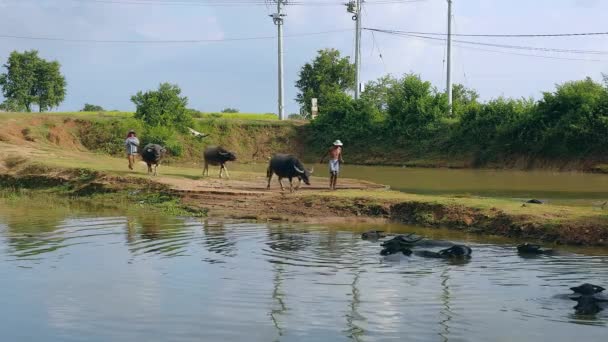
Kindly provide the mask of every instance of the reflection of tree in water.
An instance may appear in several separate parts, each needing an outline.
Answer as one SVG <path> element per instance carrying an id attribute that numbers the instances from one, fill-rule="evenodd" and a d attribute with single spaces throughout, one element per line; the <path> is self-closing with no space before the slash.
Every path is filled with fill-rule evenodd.
<path id="1" fill-rule="evenodd" d="M 236 255 L 237 251 L 235 239 L 227 236 L 226 230 L 223 222 L 216 222 L 208 220 L 204 220 L 203 229 L 205 236 L 204 242 L 210 252 L 213 252 L 222 255 L 232 257 Z"/>
<path id="2" fill-rule="evenodd" d="M 452 313 L 450 305 L 451 295 L 450 288 L 448 284 L 449 276 L 449 267 L 445 267 L 440 276 L 441 280 L 442 292 L 440 297 L 442 302 L 442 308 L 440 312 L 441 319 L 439 323 L 443 330 L 439 333 L 443 340 L 447 342 L 449 339 L 450 328 L 449 324 L 452 318 Z"/>
<path id="3" fill-rule="evenodd" d="M 361 272 L 358 268 L 355 272 L 353 281 L 351 284 L 351 300 L 350 304 L 349 311 L 346 316 L 347 329 L 348 337 L 355 341 L 361 341 L 361 337 L 364 335 L 365 331 L 360 327 L 353 322 L 362 318 L 358 311 L 360 303 L 360 293 L 358 288 L 358 284 Z"/>
<path id="4" fill-rule="evenodd" d="M 284 252 L 296 252 L 304 250 L 312 243 L 304 236 L 308 232 L 304 230 L 296 230 L 290 227 L 274 226 L 269 226 L 268 229 L 269 240 L 267 244 L 272 250 Z"/>
<path id="5" fill-rule="evenodd" d="M 192 233 L 187 230 L 182 219 L 171 217 L 167 217 L 154 213 L 127 217 L 126 238 L 132 253 L 148 253 L 161 254 L 165 256 L 175 256 L 180 254 L 190 242 L 192 238 Z"/>
<path id="6" fill-rule="evenodd" d="M 275 275 L 273 279 L 273 288 L 272 297 L 275 302 L 275 304 L 271 310 L 270 315 L 272 322 L 275 327 L 277 331 L 278 337 L 274 340 L 278 341 L 283 334 L 283 330 L 280 324 L 279 320 L 282 314 L 283 314 L 287 311 L 287 307 L 284 300 L 284 295 L 285 295 L 282 291 L 281 287 L 283 283 L 283 279 L 284 265 L 276 263 L 274 263 L 273 268 Z"/>
<path id="7" fill-rule="evenodd" d="M 4 208 L 1 213 L 7 227 L 3 232 L 6 238 L 6 243 L 13 252 L 14 256 L 18 258 L 27 258 L 55 251 L 69 246 L 67 237 L 57 231 L 68 216 L 70 212 L 37 207 L 19 207 L 17 208 Z"/>

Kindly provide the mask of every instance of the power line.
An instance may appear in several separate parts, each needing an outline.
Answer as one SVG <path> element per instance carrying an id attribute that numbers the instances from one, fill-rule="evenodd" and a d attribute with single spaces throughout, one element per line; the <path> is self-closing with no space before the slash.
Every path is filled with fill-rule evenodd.
<path id="1" fill-rule="evenodd" d="M 608 60 L 594 59 L 579 58 L 575 58 L 559 56 L 554 56 L 534 54 L 519 53 L 510 51 L 489 49 L 476 47 L 455 43 L 454 46 L 465 49 L 481 51 L 509 55 L 540 58 L 544 59 L 563 60 L 577 61 L 596 62 L 600 62 L 604 63 L 608 62 Z M 421 39 L 430 43 L 427 39 L 429 37 L 425 37 L 413 35 L 398 35 L 398 37 L 407 38 Z M 434 44 L 437 45 L 445 46 L 444 39 L 434 39 L 431 41 L 441 41 L 441 43 Z"/>
<path id="2" fill-rule="evenodd" d="M 250 37 L 232 38 L 210 39 L 175 40 L 108 40 L 86 39 L 77 39 L 54 37 L 24 36 L 9 35 L 0 35 L 0 38 L 28 40 L 53 41 L 81 43 L 108 43 L 131 44 L 178 44 L 201 43 L 227 42 L 238 41 L 265 40 L 276 39 L 276 36 L 266 36 Z M 334 30 L 296 34 L 286 35 L 283 37 L 290 38 L 301 37 L 318 35 L 347 32 L 352 32 L 354 29 L 342 29 L 340 30 Z"/>
<path id="3" fill-rule="evenodd" d="M 534 51 L 566 53 L 581 54 L 585 54 L 608 55 L 608 51 L 594 50 L 563 49 L 542 47 L 514 45 L 500 44 L 472 41 L 460 40 L 452 40 L 455 42 L 463 44 L 484 46 L 511 49 Z M 432 40 L 444 41 L 443 38 L 432 37 L 419 34 L 411 34 L 401 33 L 397 31 L 375 29 L 371 28 L 365 28 L 368 30 L 399 36 L 415 37 L 418 38 Z"/>
<path id="4" fill-rule="evenodd" d="M 604 36 L 608 35 L 608 32 L 584 32 L 580 33 L 566 33 L 544 34 L 457 34 L 453 33 L 452 36 L 469 37 L 483 37 L 506 38 L 523 38 L 546 37 L 568 37 L 591 36 Z M 411 34 L 433 36 L 447 36 L 447 33 L 428 32 L 410 31 L 389 30 L 377 29 L 378 30 L 389 31 L 394 33 L 405 34 Z"/>
<path id="5" fill-rule="evenodd" d="M 131 5 L 158 6 L 193 6 L 198 7 L 202 6 L 209 7 L 224 7 L 247 6 L 267 6 L 267 1 L 263 0 L 210 0 L 196 1 L 178 0 L 174 1 L 160 0 L 79 0 L 71 0 L 77 2 L 95 4 Z M 296 1 L 288 1 L 285 5 L 294 6 L 344 6 L 344 1 Z M 425 2 L 429 0 L 378 0 L 374 1 L 366 1 L 366 4 L 374 5 L 408 4 L 413 3 Z"/>

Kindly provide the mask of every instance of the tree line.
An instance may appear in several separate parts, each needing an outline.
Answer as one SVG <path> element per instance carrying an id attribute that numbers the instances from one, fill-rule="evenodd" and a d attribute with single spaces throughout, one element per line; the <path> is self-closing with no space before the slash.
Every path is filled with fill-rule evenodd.
<path id="1" fill-rule="evenodd" d="M 454 153 L 472 154 L 480 164 L 502 156 L 515 155 L 549 158 L 572 157 L 576 158 L 605 153 L 608 143 L 608 76 L 603 74 L 603 84 L 589 78 L 558 84 L 554 90 L 545 92 L 539 100 L 522 98 L 518 99 L 501 97 L 483 102 L 476 91 L 458 84 L 454 86 L 452 115 L 449 110 L 446 94 L 415 74 L 408 74 L 398 77 L 388 75 L 367 83 L 359 100 L 354 100 L 348 93 L 354 89 L 354 68 L 347 57 L 342 57 L 336 49 L 319 50 L 318 56 L 311 62 L 302 67 L 296 86 L 299 90 L 296 100 L 302 105 L 305 114 L 310 113 L 310 98 L 317 97 L 319 105 L 319 116 L 310 125 L 310 144 L 320 148 L 338 137 L 350 145 L 369 151 L 371 146 L 408 150 L 413 157 L 437 153 L 447 154 Z"/>

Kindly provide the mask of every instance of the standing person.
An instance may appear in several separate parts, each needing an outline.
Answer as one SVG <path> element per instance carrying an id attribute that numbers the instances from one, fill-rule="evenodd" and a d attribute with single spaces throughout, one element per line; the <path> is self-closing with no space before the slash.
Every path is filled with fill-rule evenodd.
<path id="1" fill-rule="evenodd" d="M 340 163 L 344 163 L 342 156 L 342 148 L 343 144 L 340 140 L 336 140 L 326 153 L 322 157 L 319 163 L 323 163 L 324 158 L 329 155 L 329 160 L 330 182 L 330 189 L 335 191 L 338 176 L 340 169 Z"/>
<path id="2" fill-rule="evenodd" d="M 128 166 L 130 170 L 133 170 L 133 167 L 135 163 L 135 158 L 138 153 L 137 150 L 138 152 L 139 141 L 134 130 L 130 130 L 125 141 L 126 152 L 127 154 L 129 164 Z"/>

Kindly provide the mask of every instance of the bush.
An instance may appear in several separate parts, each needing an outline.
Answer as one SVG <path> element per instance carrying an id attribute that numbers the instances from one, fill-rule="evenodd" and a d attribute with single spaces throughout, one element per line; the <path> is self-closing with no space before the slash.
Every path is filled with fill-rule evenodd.
<path id="1" fill-rule="evenodd" d="M 142 148 L 146 145 L 151 143 L 160 145 L 166 148 L 171 155 L 178 157 L 182 155 L 183 151 L 183 143 L 176 138 L 177 135 L 175 131 L 167 127 L 158 126 L 154 127 L 150 127 L 146 128 L 144 134 L 140 140 L 141 146 Z"/>
<path id="2" fill-rule="evenodd" d="M 103 112 L 104 110 L 104 108 L 102 106 L 94 105 L 86 103 L 81 111 L 82 112 Z"/>
<path id="3" fill-rule="evenodd" d="M 239 113 L 239 110 L 235 108 L 231 108 L 229 107 L 224 109 L 220 112 L 223 113 Z"/>

